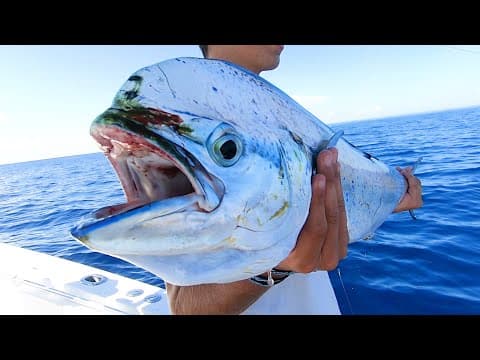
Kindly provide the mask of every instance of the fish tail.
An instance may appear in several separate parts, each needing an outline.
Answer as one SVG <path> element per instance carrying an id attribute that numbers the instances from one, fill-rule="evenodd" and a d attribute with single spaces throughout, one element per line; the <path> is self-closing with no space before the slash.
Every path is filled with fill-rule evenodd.
<path id="1" fill-rule="evenodd" d="M 423 157 L 419 157 L 414 163 L 412 166 L 412 174 L 414 173 L 417 168 L 417 167 L 419 164 L 423 159 Z"/>

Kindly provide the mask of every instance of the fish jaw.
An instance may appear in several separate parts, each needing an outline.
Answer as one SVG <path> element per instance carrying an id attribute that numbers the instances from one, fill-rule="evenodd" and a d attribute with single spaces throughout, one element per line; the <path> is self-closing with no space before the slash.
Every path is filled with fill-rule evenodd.
<path id="1" fill-rule="evenodd" d="M 211 211 L 219 204 L 224 191 L 223 184 L 217 179 L 212 178 L 198 161 L 182 148 L 161 134 L 162 129 L 168 130 L 171 125 L 162 118 L 153 124 L 146 124 L 139 122 L 139 117 L 134 117 L 131 113 L 115 109 L 109 109 L 96 119 L 91 127 L 91 135 L 99 144 L 115 170 L 126 195 L 128 203 L 147 202 L 185 194 L 191 190 L 205 198 L 200 205 L 205 211 Z M 163 117 L 173 117 L 168 113 L 150 109 L 142 110 L 143 121 L 150 116 L 158 116 L 160 112 Z"/>
<path id="2" fill-rule="evenodd" d="M 290 173 L 291 161 L 285 158 L 284 146 L 298 146 L 285 138 L 281 145 L 273 139 L 265 139 L 260 142 L 245 138 L 244 159 L 232 167 L 214 167 L 204 146 L 212 136 L 225 127 L 213 121 L 210 125 L 204 120 L 203 127 L 214 129 L 202 140 L 195 137 L 195 144 L 189 143 L 187 137 L 179 138 L 178 134 L 169 127 L 156 129 L 156 136 L 131 124 L 131 117 L 127 114 L 120 120 L 102 118 L 92 125 L 92 134 L 103 149 L 119 177 L 128 200 L 126 204 L 105 207 L 97 211 L 71 231 L 73 237 L 91 249 L 122 258 L 131 257 L 154 256 L 158 258 L 175 255 L 214 252 L 220 260 L 232 249 L 250 254 L 262 250 L 265 255 L 273 245 L 284 249 L 281 258 L 270 256 L 261 260 L 258 267 L 248 265 L 243 275 L 255 269 L 261 272 L 274 265 L 285 257 L 294 245 L 298 229 L 303 221 L 308 206 L 311 166 L 303 167 L 304 175 L 296 173 L 293 179 Z M 291 190 L 294 185 L 300 193 L 298 181 L 303 181 L 301 188 L 307 191 L 293 203 Z M 295 170 L 302 163 L 306 163 L 310 155 L 304 152 L 301 162 L 297 152 Z M 165 172 L 174 177 L 172 183 L 164 178 Z M 148 271 L 163 273 L 168 270 L 155 268 Z M 204 260 L 200 258 L 194 261 L 200 266 Z M 199 125 L 189 123 L 193 130 Z M 263 233 L 261 242 L 258 238 L 258 233 Z M 202 200 L 211 207 L 202 206 Z M 187 160 L 180 162 L 182 156 Z"/>
<path id="3" fill-rule="evenodd" d="M 142 255 L 169 256 L 178 254 L 202 252 L 214 247 L 230 234 L 235 227 L 235 223 L 227 217 L 219 216 L 220 212 L 207 213 L 199 210 L 198 205 L 199 195 L 191 194 L 175 197 L 160 201 L 153 202 L 119 214 L 99 219 L 89 218 L 71 231 L 72 236 L 91 249 L 114 256 Z"/>
<path id="4" fill-rule="evenodd" d="M 216 209 L 220 204 L 225 192 L 224 184 L 214 176 L 208 173 L 198 160 L 181 147 L 123 115 L 120 111 L 110 109 L 99 117 L 92 125 L 91 134 L 100 145 L 115 170 L 123 188 L 127 199 L 126 203 L 102 208 L 91 214 L 71 231 L 72 236 L 92 249 L 102 252 L 114 254 L 151 252 L 168 254 L 177 251 L 196 251 L 198 246 L 202 248 L 207 245 L 188 241 L 188 231 L 183 235 L 187 238 L 174 244 L 156 241 L 160 237 L 170 235 L 168 227 L 181 226 L 187 221 L 207 223 L 203 217 Z M 141 242 L 131 240 L 137 238 L 135 231 L 147 232 L 142 238 Z M 226 220 L 216 219 L 231 231 L 233 221 L 226 225 Z M 181 236 L 181 231 L 172 235 L 175 239 Z M 210 244 L 215 241 L 215 236 L 205 242 Z M 154 229 L 160 227 L 160 231 Z"/>

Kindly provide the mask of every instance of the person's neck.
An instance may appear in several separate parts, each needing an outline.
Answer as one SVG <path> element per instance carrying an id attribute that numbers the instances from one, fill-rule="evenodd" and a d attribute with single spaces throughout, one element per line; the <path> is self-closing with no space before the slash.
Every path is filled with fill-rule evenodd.
<path id="1" fill-rule="evenodd" d="M 229 56 L 225 54 L 209 54 L 206 58 L 212 59 L 225 60 L 240 66 L 258 75 L 260 74 L 261 70 L 260 70 L 255 67 L 250 63 L 249 62 L 235 56 Z"/>

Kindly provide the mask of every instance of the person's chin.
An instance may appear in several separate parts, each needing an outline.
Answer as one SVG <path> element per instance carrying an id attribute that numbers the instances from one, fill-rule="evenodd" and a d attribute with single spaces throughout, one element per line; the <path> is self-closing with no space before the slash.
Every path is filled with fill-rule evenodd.
<path id="1" fill-rule="evenodd" d="M 284 48 L 284 45 L 273 45 L 275 50 L 276 55 L 279 56 L 280 56 L 280 55 L 282 52 Z"/>
<path id="2" fill-rule="evenodd" d="M 279 65 L 279 61 L 275 61 L 277 62 L 272 62 L 272 63 L 265 67 L 264 71 L 272 70 L 276 69 Z"/>

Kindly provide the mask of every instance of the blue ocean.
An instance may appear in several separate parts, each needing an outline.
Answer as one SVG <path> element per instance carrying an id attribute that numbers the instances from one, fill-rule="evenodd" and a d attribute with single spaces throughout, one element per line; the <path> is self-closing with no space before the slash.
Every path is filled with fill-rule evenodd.
<path id="1" fill-rule="evenodd" d="M 413 164 L 419 157 L 424 158 L 415 172 L 422 182 L 424 206 L 416 212 L 417 220 L 413 220 L 407 212 L 391 215 L 370 240 L 353 243 L 349 247 L 348 255 L 337 268 L 329 273 L 343 314 L 480 314 L 480 107 L 338 124 L 331 126 L 336 130 L 343 130 L 348 141 L 390 165 L 403 167 Z M 162 287 L 162 280 L 154 275 L 121 260 L 91 251 L 70 237 L 69 230 L 86 214 L 101 207 L 123 202 L 124 196 L 115 174 L 102 153 L 83 155 L 4 165 L 0 166 L 0 241 L 50 254 L 96 267 Z"/>

